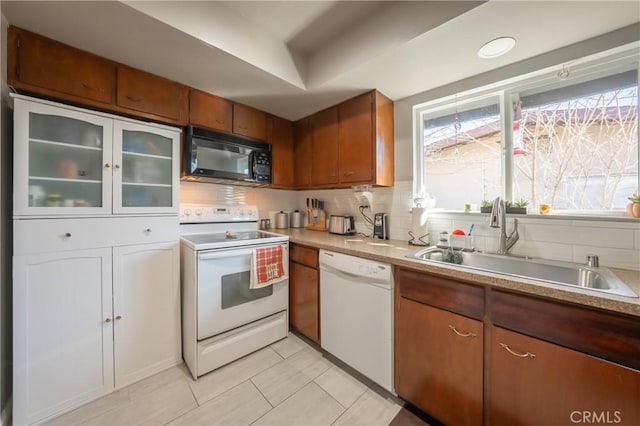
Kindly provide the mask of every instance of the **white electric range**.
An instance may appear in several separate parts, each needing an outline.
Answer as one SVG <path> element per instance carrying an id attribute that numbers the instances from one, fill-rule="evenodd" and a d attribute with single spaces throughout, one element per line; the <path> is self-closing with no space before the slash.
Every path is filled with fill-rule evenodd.
<path id="1" fill-rule="evenodd" d="M 258 209 L 254 206 L 190 205 L 180 205 L 183 350 L 184 359 L 194 378 L 204 374 L 287 336 L 288 328 L 288 279 L 260 289 L 249 288 L 253 250 L 260 247 L 283 246 L 283 265 L 288 276 L 288 236 L 258 230 Z"/>

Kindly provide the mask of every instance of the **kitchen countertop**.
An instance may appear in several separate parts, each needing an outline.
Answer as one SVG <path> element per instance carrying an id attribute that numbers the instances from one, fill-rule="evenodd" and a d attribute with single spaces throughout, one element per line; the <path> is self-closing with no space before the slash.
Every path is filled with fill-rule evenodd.
<path id="1" fill-rule="evenodd" d="M 504 275 L 490 272 L 471 270 L 455 265 L 421 261 L 405 257 L 424 248 L 420 246 L 412 246 L 401 240 L 376 240 L 359 235 L 353 236 L 344 236 L 297 228 L 299 229 L 275 229 L 274 232 L 289 236 L 291 242 L 318 248 L 330 250 L 421 271 L 447 275 L 454 278 L 549 298 L 631 315 L 640 318 L 640 299 L 613 295 L 596 291 Z M 640 271 L 608 268 L 620 279 L 636 293 L 640 295 Z"/>

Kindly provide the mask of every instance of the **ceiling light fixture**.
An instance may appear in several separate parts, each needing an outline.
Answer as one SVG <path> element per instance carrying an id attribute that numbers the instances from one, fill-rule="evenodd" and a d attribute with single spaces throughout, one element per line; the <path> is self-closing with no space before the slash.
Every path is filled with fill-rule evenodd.
<path id="1" fill-rule="evenodd" d="M 516 42 L 515 38 L 511 37 L 499 37 L 488 42 L 483 45 L 478 51 L 478 56 L 482 58 L 488 59 L 497 57 L 502 55 L 508 52 L 515 46 Z"/>

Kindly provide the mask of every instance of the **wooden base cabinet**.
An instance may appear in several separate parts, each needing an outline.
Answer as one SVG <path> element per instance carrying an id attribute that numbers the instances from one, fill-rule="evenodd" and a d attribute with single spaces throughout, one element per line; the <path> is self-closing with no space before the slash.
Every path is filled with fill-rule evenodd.
<path id="1" fill-rule="evenodd" d="M 399 269 L 397 274 L 399 289 L 396 299 L 395 338 L 395 391 L 401 396 L 447 425 L 481 425 L 483 421 L 483 322 L 461 315 L 440 308 L 451 300 L 459 300 L 469 293 L 462 283 L 458 289 L 449 285 L 456 282 Z M 471 294 L 478 288 L 470 287 Z"/>
<path id="2" fill-rule="evenodd" d="M 320 343 L 320 297 L 318 261 L 318 250 L 295 244 L 290 244 L 290 260 L 289 271 L 290 275 L 289 286 L 289 316 L 290 326 L 316 343 Z"/>
<path id="3" fill-rule="evenodd" d="M 451 279 L 441 276 L 397 267 L 396 278 L 395 342 L 395 389 L 399 396 L 414 404 L 447 425 L 482 424 L 500 426 L 505 425 L 640 424 L 640 377 L 638 351 L 640 347 L 640 321 L 634 317 Z"/>
<path id="4" fill-rule="evenodd" d="M 446 424 L 455 425 L 482 425 L 483 347 L 483 326 L 480 321 L 474 320 L 407 299 L 400 299 L 397 318 L 396 349 L 396 392 Z"/>
<path id="5" fill-rule="evenodd" d="M 491 332 L 491 350 L 488 379 L 491 398 L 488 411 L 489 423 L 495 425 L 527 425 L 578 424 L 583 423 L 633 425 L 640 425 L 640 372 L 635 370 L 540 340 L 493 326 Z"/>

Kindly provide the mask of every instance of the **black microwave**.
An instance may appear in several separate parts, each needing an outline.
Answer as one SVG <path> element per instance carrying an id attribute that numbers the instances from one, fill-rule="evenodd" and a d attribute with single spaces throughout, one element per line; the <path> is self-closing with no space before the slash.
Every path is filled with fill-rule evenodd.
<path id="1" fill-rule="evenodd" d="M 189 181 L 198 181 L 256 186 L 271 184 L 271 145 L 236 135 L 191 126 L 187 126 L 185 133 L 183 155 L 183 168 L 182 179 Z"/>

